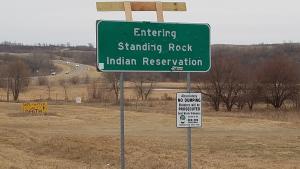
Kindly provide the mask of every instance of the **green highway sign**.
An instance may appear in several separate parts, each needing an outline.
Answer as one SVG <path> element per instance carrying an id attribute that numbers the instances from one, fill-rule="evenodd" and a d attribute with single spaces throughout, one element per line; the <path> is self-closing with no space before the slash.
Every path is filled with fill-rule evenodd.
<path id="1" fill-rule="evenodd" d="M 205 72 L 209 70 L 211 65 L 210 29 L 208 24 L 155 23 L 149 22 L 133 22 L 111 21 L 97 21 L 97 64 L 98 70 L 106 72 Z"/>

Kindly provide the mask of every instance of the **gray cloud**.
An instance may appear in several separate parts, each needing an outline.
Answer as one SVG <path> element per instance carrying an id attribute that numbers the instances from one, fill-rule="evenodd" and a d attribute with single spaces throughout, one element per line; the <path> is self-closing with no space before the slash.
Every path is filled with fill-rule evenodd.
<path id="1" fill-rule="evenodd" d="M 300 1 L 294 0 L 277 1 L 271 0 L 229 0 L 225 1 L 217 0 L 186 0 L 188 8 L 188 12 L 165 12 L 165 20 L 168 22 L 209 23 L 212 28 L 212 43 L 250 44 L 257 43 L 280 43 L 286 41 L 300 42 L 300 10 L 296 9 L 300 6 Z M 121 12 L 96 12 L 95 0 L 5 0 L 1 0 L 0 13 L 0 42 L 5 40 L 32 44 L 41 42 L 54 43 L 64 43 L 69 42 L 72 44 L 80 44 L 95 43 L 95 22 L 97 19 L 116 20 L 123 20 L 125 15 Z M 156 17 L 154 12 L 134 12 L 134 20 L 146 20 L 155 21 Z"/>

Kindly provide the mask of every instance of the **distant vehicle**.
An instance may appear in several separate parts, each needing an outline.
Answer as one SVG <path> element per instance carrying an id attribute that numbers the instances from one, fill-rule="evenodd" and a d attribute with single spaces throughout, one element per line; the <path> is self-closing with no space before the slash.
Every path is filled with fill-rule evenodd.
<path id="1" fill-rule="evenodd" d="M 68 61 L 65 63 L 70 64 L 70 62 Z"/>
<path id="2" fill-rule="evenodd" d="M 74 66 L 79 67 L 79 64 L 77 64 Z"/>
<path id="3" fill-rule="evenodd" d="M 65 72 L 65 74 L 69 74 L 71 72 Z"/>
<path id="4" fill-rule="evenodd" d="M 56 75 L 56 72 L 52 72 L 51 74 L 52 76 Z"/>

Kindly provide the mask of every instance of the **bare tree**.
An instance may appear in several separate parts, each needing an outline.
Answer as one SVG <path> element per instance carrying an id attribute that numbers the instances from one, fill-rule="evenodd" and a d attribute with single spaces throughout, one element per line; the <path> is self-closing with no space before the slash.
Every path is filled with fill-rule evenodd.
<path id="1" fill-rule="evenodd" d="M 51 89 L 52 85 L 51 80 L 50 82 L 48 78 L 44 76 L 40 76 L 39 78 L 38 76 L 38 81 L 39 85 L 43 85 L 47 87 L 48 99 L 49 100 L 51 100 Z"/>
<path id="2" fill-rule="evenodd" d="M 237 58 L 227 57 L 213 57 L 212 67 L 209 73 L 204 78 L 204 84 L 202 83 L 198 84 L 198 88 L 200 92 L 209 98 L 215 110 L 218 111 L 221 103 L 222 102 L 225 104 L 227 111 L 231 111 L 233 106 L 238 103 L 241 108 L 244 104 L 243 99 L 244 99 L 241 95 L 242 87 L 241 68 L 239 60 Z"/>
<path id="3" fill-rule="evenodd" d="M 300 93 L 299 93 L 293 97 L 292 100 L 294 105 L 297 110 L 300 110 Z"/>
<path id="4" fill-rule="evenodd" d="M 238 100 L 240 97 L 243 86 L 242 83 L 241 70 L 241 66 L 239 60 L 235 58 L 230 58 L 225 61 L 227 62 L 223 62 L 223 65 L 221 65 L 222 70 L 223 82 L 221 94 L 221 98 L 224 103 L 226 107 L 227 111 L 231 111 L 234 104 L 236 104 Z"/>
<path id="5" fill-rule="evenodd" d="M 258 79 L 261 86 L 263 90 L 261 92 L 267 104 L 270 104 L 274 106 L 274 108 L 279 109 L 283 104 L 287 100 L 291 99 L 296 96 L 299 92 L 297 85 L 299 82 L 299 70 L 296 64 L 291 60 L 285 57 L 280 56 L 265 61 L 261 66 L 261 68 L 258 74 Z"/>
<path id="6" fill-rule="evenodd" d="M 83 84 L 84 83 L 85 84 L 89 84 L 91 80 L 90 76 L 87 74 L 86 75 L 84 78 Z"/>
<path id="7" fill-rule="evenodd" d="M 118 73 L 105 73 L 104 76 L 105 79 L 108 83 L 108 89 L 109 87 L 110 91 L 113 91 L 115 96 L 115 102 L 118 103 L 119 99 L 119 86 L 120 88 L 119 78 L 120 74 Z"/>
<path id="8" fill-rule="evenodd" d="M 47 77 L 43 76 L 39 76 L 38 79 L 38 83 L 40 86 L 47 85 L 48 84 L 48 80 Z"/>
<path id="9" fill-rule="evenodd" d="M 47 84 L 46 85 L 48 93 L 48 100 L 51 100 L 51 89 L 52 85 L 51 81 L 47 80 Z"/>
<path id="10" fill-rule="evenodd" d="M 240 84 L 241 88 L 240 92 L 238 96 L 237 103 L 236 103 L 238 108 L 239 108 L 241 111 L 246 104 L 251 112 L 252 111 L 254 106 L 258 101 L 260 97 L 260 91 L 261 89 L 258 84 L 255 80 L 256 79 L 250 79 L 252 80 L 247 81 L 249 80 L 243 82 Z"/>
<path id="11" fill-rule="evenodd" d="M 25 60 L 24 60 L 29 67 L 30 69 L 30 73 L 33 75 L 45 75 L 49 74 L 50 71 L 55 69 L 55 67 L 51 59 L 49 58 L 52 56 L 44 52 L 41 52 L 33 51 L 33 55 L 31 56 L 26 57 Z"/>
<path id="12" fill-rule="evenodd" d="M 77 76 L 73 76 L 73 77 L 69 79 L 69 82 L 74 85 L 78 85 L 80 82 L 80 78 Z"/>
<path id="13" fill-rule="evenodd" d="M 246 69 L 243 75 L 243 84 L 242 93 L 244 97 L 245 101 L 248 106 L 249 110 L 252 111 L 254 106 L 259 100 L 261 91 L 261 87 L 259 85 L 257 78 L 257 74 L 256 70 L 252 69 L 254 68 L 248 67 L 249 68 L 244 68 Z"/>
<path id="14" fill-rule="evenodd" d="M 223 65 L 223 60 L 219 58 L 215 58 L 215 56 L 212 61 L 212 67 L 210 71 L 201 78 L 200 77 L 200 82 L 197 86 L 200 92 L 204 95 L 209 98 L 210 102 L 212 105 L 215 111 L 219 111 L 220 107 L 221 99 L 222 87 L 223 83 L 222 70 L 221 65 Z"/>
<path id="15" fill-rule="evenodd" d="M 1 77 L 0 86 L 2 88 L 6 88 L 6 92 L 7 102 L 9 101 L 10 92 L 10 88 L 9 83 L 10 85 L 10 80 L 8 74 L 8 65 L 3 64 L 1 65 L 0 66 L 0 79 Z"/>
<path id="16" fill-rule="evenodd" d="M 60 86 L 62 86 L 64 91 L 65 99 L 65 101 L 68 101 L 68 93 L 67 88 L 68 90 L 68 84 L 67 80 L 63 79 L 60 79 L 59 82 Z"/>
<path id="17" fill-rule="evenodd" d="M 107 98 L 106 95 L 107 90 L 104 84 L 99 82 L 96 81 L 98 80 L 95 80 L 87 86 L 88 96 L 89 100 L 92 101 L 103 101 L 110 100 L 110 98 Z"/>
<path id="18" fill-rule="evenodd" d="M 146 75 L 141 73 L 137 73 L 134 75 L 135 87 L 136 93 L 138 98 L 141 98 L 141 100 L 147 100 L 151 93 L 152 93 L 155 82 L 156 76 L 155 78 L 155 74 L 149 73 Z"/>
<path id="19" fill-rule="evenodd" d="M 244 110 L 243 109 L 247 103 L 247 97 L 245 92 L 246 90 L 244 85 L 243 84 L 242 89 L 240 93 L 237 98 L 236 104 L 238 109 L 240 110 Z"/>
<path id="20" fill-rule="evenodd" d="M 255 104 L 259 101 L 261 88 L 256 84 L 252 83 L 246 85 L 246 88 L 243 89 L 245 94 L 245 99 L 249 109 L 251 112 L 253 109 Z"/>
<path id="21" fill-rule="evenodd" d="M 215 83 L 210 83 L 204 82 L 204 84 L 202 84 L 202 83 L 197 86 L 199 90 L 204 96 L 209 98 L 209 100 L 215 111 L 219 111 L 220 107 L 221 98 L 220 97 L 220 93 L 221 89 L 217 86 L 219 85 Z"/>
<path id="22" fill-rule="evenodd" d="M 15 61 L 10 63 L 9 66 L 8 70 L 9 84 L 11 90 L 13 95 L 14 101 L 17 101 L 19 96 L 19 93 L 25 89 L 29 84 L 29 69 L 28 67 L 22 60 L 18 59 Z"/>
<path id="23" fill-rule="evenodd" d="M 98 92 L 99 92 L 98 88 L 97 83 L 98 82 L 94 81 L 92 83 L 87 86 L 88 98 L 91 100 L 95 100 L 100 97 L 97 96 L 99 96 Z"/>

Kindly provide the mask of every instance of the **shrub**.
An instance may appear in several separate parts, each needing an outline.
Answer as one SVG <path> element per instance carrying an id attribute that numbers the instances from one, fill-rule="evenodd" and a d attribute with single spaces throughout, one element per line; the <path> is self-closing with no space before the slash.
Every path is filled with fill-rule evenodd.
<path id="1" fill-rule="evenodd" d="M 79 84 L 80 80 L 80 78 L 76 76 L 75 76 L 71 78 L 70 81 L 71 84 L 75 85 Z"/>
<path id="2" fill-rule="evenodd" d="M 43 76 L 39 76 L 38 79 L 38 85 L 43 86 L 48 84 L 49 82 L 47 78 Z"/>

